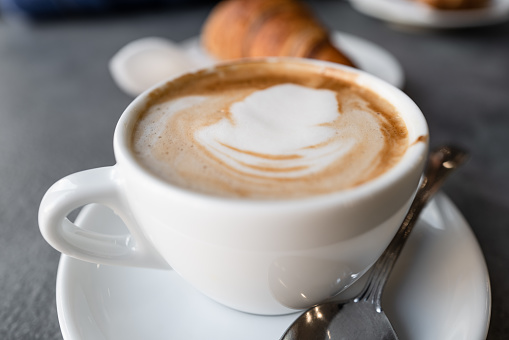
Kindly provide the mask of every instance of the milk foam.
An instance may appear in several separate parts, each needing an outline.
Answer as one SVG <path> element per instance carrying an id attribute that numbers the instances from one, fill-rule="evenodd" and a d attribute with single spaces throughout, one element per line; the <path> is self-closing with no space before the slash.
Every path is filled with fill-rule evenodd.
<path id="1" fill-rule="evenodd" d="M 195 133 L 196 140 L 208 150 L 212 155 L 240 172 L 261 176 L 285 178 L 289 177 L 293 178 L 320 171 L 351 148 L 355 141 L 349 140 L 343 143 L 334 139 L 336 130 L 324 124 L 333 122 L 339 115 L 336 95 L 333 91 L 312 89 L 303 86 L 291 84 L 282 84 L 255 92 L 239 102 L 234 103 L 230 108 L 231 115 L 222 119 L 215 124 L 202 128 Z M 283 98 L 291 98 L 291 100 L 280 100 Z"/>
<path id="2" fill-rule="evenodd" d="M 166 121 L 175 113 L 185 109 L 189 108 L 206 100 L 207 97 L 201 96 L 190 96 L 182 98 L 166 103 L 152 106 L 150 119 L 146 119 L 138 122 L 137 137 L 137 144 L 146 146 L 143 148 L 138 148 L 136 149 L 139 156 L 148 159 L 152 158 L 152 151 L 151 146 L 156 145 L 158 141 L 164 133 L 165 129 L 165 124 L 158 124 L 162 121 Z"/>
<path id="3" fill-rule="evenodd" d="M 142 115 L 136 125 L 133 136 L 133 150 L 141 163 L 154 173 L 172 184 L 192 190 L 219 196 L 273 199 L 318 195 L 345 189 L 361 184 L 381 174 L 397 162 L 407 146 L 407 129 L 393 108 L 380 98 L 350 85 L 316 88 L 288 82 L 260 86 L 255 81 L 252 86 L 227 85 L 215 92 L 194 90 L 187 94 L 167 98 L 151 105 Z"/>

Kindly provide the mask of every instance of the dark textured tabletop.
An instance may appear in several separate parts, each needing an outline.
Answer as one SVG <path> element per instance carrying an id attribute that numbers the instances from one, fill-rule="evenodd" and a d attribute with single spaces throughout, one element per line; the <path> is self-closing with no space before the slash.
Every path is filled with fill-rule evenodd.
<path id="1" fill-rule="evenodd" d="M 55 282 L 60 254 L 45 242 L 38 229 L 37 214 L 40 200 L 50 185 L 61 177 L 80 170 L 114 164 L 112 138 L 116 121 L 132 98 L 122 92 L 114 83 L 108 71 L 108 61 L 122 46 L 135 39 L 150 36 L 160 36 L 179 41 L 198 35 L 211 6 L 205 4 L 198 6 L 133 11 L 97 16 L 86 15 L 71 18 L 37 21 L 16 19 L 5 15 L 0 18 L 0 339 L 62 339 L 57 317 L 55 298 Z M 340 1 L 316 1 L 311 4 L 325 23 L 332 29 L 343 31 L 371 41 L 387 49 L 400 61 L 406 76 L 405 92 L 420 106 L 429 123 L 432 146 L 450 142 L 471 150 L 471 161 L 448 181 L 444 189 L 466 218 L 479 242 L 487 263 L 492 287 L 492 314 L 488 339 L 509 339 L 509 23 L 482 28 L 442 31 L 427 31 L 396 28 L 354 11 L 348 3 Z"/>

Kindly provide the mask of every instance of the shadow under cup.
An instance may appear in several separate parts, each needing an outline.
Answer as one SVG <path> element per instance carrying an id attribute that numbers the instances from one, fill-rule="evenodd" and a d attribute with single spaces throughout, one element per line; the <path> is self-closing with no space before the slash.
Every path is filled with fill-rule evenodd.
<path id="1" fill-rule="evenodd" d="M 124 112 L 117 125 L 114 137 L 114 148 L 117 165 L 104 169 L 103 182 L 111 181 L 113 194 L 98 200 L 91 193 L 86 200 L 75 200 L 82 204 L 98 201 L 113 208 L 125 222 L 131 234 L 129 248 L 117 255 L 100 254 L 83 250 L 83 242 L 75 242 L 71 252 L 64 243 L 71 238 L 57 236 L 46 231 L 51 223 L 59 224 L 58 220 L 45 221 L 45 217 L 40 218 L 41 230 L 50 244 L 60 251 L 90 262 L 163 268 L 168 268 L 167 263 L 187 281 L 204 294 L 229 307 L 250 313 L 270 315 L 284 314 L 309 307 L 337 294 L 355 282 L 377 259 L 391 240 L 404 217 L 417 187 L 426 159 L 428 143 L 428 129 L 421 111 L 404 93 L 379 79 L 357 70 L 331 63 L 299 59 L 267 59 L 237 62 L 218 66 L 214 69 L 196 72 L 192 78 L 230 68 L 240 71 L 269 64 L 288 69 L 308 69 L 319 77 L 326 72 L 332 72 L 376 93 L 394 106 L 407 126 L 409 146 L 399 162 L 376 178 L 353 188 L 330 194 L 298 199 L 259 200 L 222 198 L 186 190 L 162 180 L 140 165 L 131 149 L 132 132 L 139 115 L 160 91 L 166 91 L 177 79 L 159 85 L 139 96 Z"/>

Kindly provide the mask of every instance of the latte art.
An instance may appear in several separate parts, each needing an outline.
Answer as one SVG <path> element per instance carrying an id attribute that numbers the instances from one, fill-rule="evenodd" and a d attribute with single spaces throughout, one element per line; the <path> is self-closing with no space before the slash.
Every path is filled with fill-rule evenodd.
<path id="1" fill-rule="evenodd" d="M 230 168 L 247 176 L 251 175 L 262 178 L 295 178 L 305 176 L 323 169 L 353 146 L 355 140 L 346 140 L 342 143 L 337 137 L 335 129 L 327 124 L 332 124 L 339 114 L 335 93 L 329 90 L 318 90 L 292 84 L 283 84 L 254 92 L 243 100 L 232 104 L 227 115 L 216 123 L 199 129 L 195 134 L 196 141 L 213 156 Z M 280 100 L 283 98 L 294 98 L 291 100 Z"/>
<path id="2" fill-rule="evenodd" d="M 245 83 L 239 83 L 239 79 L 221 76 L 215 79 L 217 86 L 211 88 L 208 83 L 193 82 L 193 86 L 183 86 L 166 94 L 158 94 L 157 98 L 140 117 L 133 132 L 133 149 L 139 161 L 152 172 L 174 185 L 211 195 L 263 199 L 294 198 L 325 194 L 357 186 L 381 174 L 397 162 L 408 146 L 406 127 L 391 105 L 381 98 L 353 83 L 331 77 L 317 84 L 307 80 L 305 72 L 301 75 L 285 74 L 285 78 L 271 73 L 272 78 L 243 75 Z"/>

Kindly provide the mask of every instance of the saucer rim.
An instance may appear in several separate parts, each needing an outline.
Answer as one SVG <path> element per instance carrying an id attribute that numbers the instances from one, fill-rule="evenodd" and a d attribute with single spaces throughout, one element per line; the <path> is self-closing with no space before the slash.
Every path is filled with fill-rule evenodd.
<path id="1" fill-rule="evenodd" d="M 84 263 L 84 262 L 62 254 L 59 261 L 56 282 L 56 293 L 57 315 L 63 338 L 66 340 L 82 340 L 80 336 L 78 321 L 66 311 L 72 310 L 71 305 L 72 298 L 68 299 L 69 278 L 68 274 L 76 263 Z M 470 238 L 471 246 L 475 252 L 477 260 L 476 262 L 483 275 L 482 281 L 484 285 L 481 290 L 485 293 L 483 299 L 486 308 L 480 313 L 479 318 L 480 322 L 479 327 L 475 333 L 482 337 L 478 339 L 486 339 L 490 322 L 492 303 L 491 288 L 489 274 L 484 256 L 477 240 L 470 226 L 453 202 L 444 193 L 439 192 L 434 199 L 440 198 L 448 208 L 454 210 L 457 215 L 457 218 L 462 220 L 461 233 Z M 78 220 L 88 213 L 88 207 L 84 207 L 78 216 Z M 89 262 L 88 265 L 96 265 Z M 152 269 L 143 269 L 147 271 Z"/>

